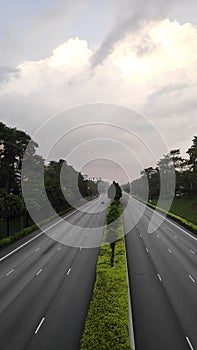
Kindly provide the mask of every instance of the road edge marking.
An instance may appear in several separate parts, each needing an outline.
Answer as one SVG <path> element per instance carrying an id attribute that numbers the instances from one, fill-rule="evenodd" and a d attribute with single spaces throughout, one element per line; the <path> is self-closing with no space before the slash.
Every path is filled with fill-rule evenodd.
<path id="1" fill-rule="evenodd" d="M 192 238 L 197 241 L 197 237 L 194 236 L 190 233 L 186 231 L 181 227 L 177 225 L 172 221 L 174 219 L 170 219 L 166 216 L 161 215 L 158 211 L 157 209 L 150 208 L 149 206 L 141 202 L 143 205 L 149 209 L 154 212 L 165 220 L 173 225 L 177 228 L 179 229 L 191 238 Z M 132 197 L 132 199 L 136 200 L 138 202 L 140 201 Z"/>
<path id="2" fill-rule="evenodd" d="M 28 241 L 23 244 L 12 251 L 1 258 L 0 259 L 0 263 L 13 254 L 24 247 L 25 246 L 30 243 L 34 240 L 39 237 L 43 234 L 48 231 L 55 226 L 61 222 L 65 219 L 69 217 L 74 214 L 77 210 L 73 211 L 75 212 L 70 213 L 62 219 L 57 222 L 48 228 L 44 230 L 34 237 L 32 238 Z"/>

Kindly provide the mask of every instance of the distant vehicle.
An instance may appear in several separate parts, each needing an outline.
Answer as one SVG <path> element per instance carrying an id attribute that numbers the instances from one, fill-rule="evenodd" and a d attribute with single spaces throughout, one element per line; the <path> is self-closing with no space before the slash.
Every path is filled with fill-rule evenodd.
<path id="1" fill-rule="evenodd" d="M 104 204 L 104 201 L 102 201 L 101 204 Z"/>

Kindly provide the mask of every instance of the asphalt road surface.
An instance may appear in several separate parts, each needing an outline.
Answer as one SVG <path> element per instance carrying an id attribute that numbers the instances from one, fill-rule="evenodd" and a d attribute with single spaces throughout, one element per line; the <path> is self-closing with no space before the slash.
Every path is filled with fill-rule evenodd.
<path id="1" fill-rule="evenodd" d="M 166 218 L 161 226 L 153 233 L 148 233 L 147 228 L 153 213 L 151 209 L 146 207 L 136 200 L 130 197 L 127 210 L 125 210 L 123 216 L 125 227 L 128 233 L 126 236 L 126 244 L 128 268 L 133 316 L 133 321 L 135 344 L 136 350 L 197 350 L 197 238 L 182 227 Z M 128 196 L 124 195 L 122 201 L 124 209 L 128 201 Z M 135 226 L 136 218 L 141 215 L 139 222 Z M 154 222 L 160 219 L 158 214 Z"/>
<path id="2" fill-rule="evenodd" d="M 99 250 L 98 246 L 102 239 L 106 210 L 109 200 L 105 199 L 102 205 L 103 198 L 101 197 L 82 206 L 83 211 L 77 211 L 71 214 L 63 221 L 57 222 L 57 220 L 47 226 L 47 233 L 51 236 L 35 233 L 31 236 L 32 242 L 25 244 L 30 238 L 25 238 L 22 242 L 18 242 L 13 246 L 1 251 L 0 260 L 0 350 L 21 350 L 25 349 L 32 350 L 78 350 L 86 316 L 91 298 L 95 279 L 95 269 Z M 13 247 L 17 249 L 21 244 L 25 245 L 13 254 L 9 254 Z M 65 230 L 65 221 L 71 225 Z M 91 228 L 96 228 L 93 234 Z"/>

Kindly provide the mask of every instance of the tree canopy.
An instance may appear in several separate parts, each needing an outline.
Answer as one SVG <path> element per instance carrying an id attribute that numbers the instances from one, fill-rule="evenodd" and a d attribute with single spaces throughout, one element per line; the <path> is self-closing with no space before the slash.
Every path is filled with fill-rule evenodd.
<path id="1" fill-rule="evenodd" d="M 119 185 L 119 184 L 114 181 L 113 182 L 109 187 L 108 190 L 108 197 L 111 199 L 115 200 L 119 200 L 122 196 L 122 191 Z"/>
<path id="2" fill-rule="evenodd" d="M 180 149 L 171 150 L 168 154 L 163 156 L 158 162 L 156 168 L 149 167 L 141 171 L 141 177 L 131 182 L 131 184 L 126 184 L 122 186 L 124 190 L 142 198 L 146 198 L 146 195 L 150 201 L 150 199 L 158 199 L 160 194 L 160 174 L 166 174 L 169 172 L 174 171 L 176 176 L 176 183 L 175 194 L 176 196 L 193 195 L 197 193 L 197 136 L 194 136 L 191 147 L 185 152 L 188 154 L 189 158 L 185 159 L 181 156 Z M 166 187 L 166 191 L 165 195 L 168 196 L 167 182 Z"/>

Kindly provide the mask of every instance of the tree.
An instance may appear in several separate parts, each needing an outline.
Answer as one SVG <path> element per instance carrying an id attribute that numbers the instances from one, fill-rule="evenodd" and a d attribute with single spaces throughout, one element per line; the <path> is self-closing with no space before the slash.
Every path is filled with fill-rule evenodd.
<path id="1" fill-rule="evenodd" d="M 1 215 L 0 219 L 3 219 L 6 223 L 7 236 L 9 236 L 10 228 L 10 220 L 17 218 L 15 217 L 20 217 L 24 212 L 25 211 L 25 207 L 24 203 L 20 197 L 21 196 L 9 194 L 3 194 L 0 198 L 0 209 Z"/>
<path id="2" fill-rule="evenodd" d="M 9 128 L 4 123 L 0 123 L 0 174 L 1 172 L 0 181 L 0 188 L 1 192 L 3 192 L 7 194 L 11 193 L 15 194 L 19 194 L 20 190 L 21 170 L 23 158 L 26 148 L 31 139 L 29 135 L 22 131 L 15 128 Z M 33 144 L 36 145 L 36 143 Z"/>
<path id="3" fill-rule="evenodd" d="M 119 184 L 114 181 L 113 182 L 109 187 L 108 190 L 108 196 L 110 199 L 119 200 L 122 196 L 122 191 L 119 185 Z"/>
<path id="4" fill-rule="evenodd" d="M 191 167 L 191 168 L 195 174 L 197 171 L 197 136 L 194 136 L 194 139 L 191 141 L 193 142 L 192 146 L 188 149 L 186 153 L 189 155 L 189 159 L 188 163 Z"/>

